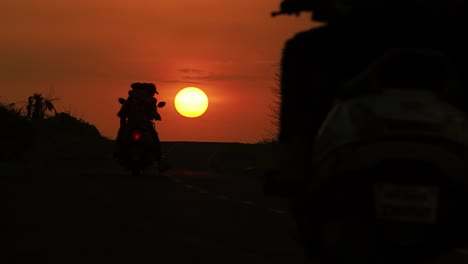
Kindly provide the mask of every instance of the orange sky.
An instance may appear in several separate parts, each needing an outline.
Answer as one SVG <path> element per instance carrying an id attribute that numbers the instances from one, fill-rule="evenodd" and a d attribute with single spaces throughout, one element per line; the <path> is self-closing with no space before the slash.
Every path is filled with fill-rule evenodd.
<path id="1" fill-rule="evenodd" d="M 158 100 L 167 102 L 166 107 L 160 110 L 163 121 L 156 124 L 162 141 L 207 141 L 255 143 L 273 131 L 271 106 L 274 96 L 271 89 L 276 86 L 275 79 L 283 43 L 296 33 L 314 26 L 309 14 L 271 18 L 270 13 L 278 9 L 280 0 L 252 0 L 230 1 L 208 0 L 178 0 L 164 1 L 142 0 L 69 0 L 65 1 L 47 0 L 0 1 L 0 101 L 5 102 L 25 101 L 30 94 L 37 92 L 61 98 L 55 104 L 59 111 L 70 111 L 75 115 L 95 125 L 104 136 L 114 139 L 119 122 L 116 116 L 119 106 L 117 98 L 126 95 L 132 82 L 154 82 L 158 87 Z M 177 91 L 186 86 L 195 86 L 204 90 L 211 100 L 208 110 L 202 117 L 191 119 L 183 117 L 176 112 L 173 101 Z"/>

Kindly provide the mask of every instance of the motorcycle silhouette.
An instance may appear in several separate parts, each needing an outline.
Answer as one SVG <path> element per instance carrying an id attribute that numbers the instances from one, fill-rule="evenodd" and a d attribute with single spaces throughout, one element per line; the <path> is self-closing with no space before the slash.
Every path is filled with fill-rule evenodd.
<path id="1" fill-rule="evenodd" d="M 136 124 L 128 125 L 124 128 L 123 135 L 123 143 L 122 156 L 119 160 L 119 163 L 124 167 L 130 170 L 133 176 L 139 176 L 143 170 L 155 165 L 159 166 L 160 164 L 159 156 L 155 153 L 154 144 L 157 143 L 158 152 L 160 152 L 159 142 L 155 142 L 157 139 L 157 134 L 154 121 L 152 119 L 149 126 L 147 123 L 143 124 Z M 157 103 L 157 108 L 163 108 L 167 103 L 163 101 Z M 120 104 L 124 104 L 127 101 L 123 98 L 119 98 L 118 100 Z M 160 117 L 155 121 L 161 121 Z"/>

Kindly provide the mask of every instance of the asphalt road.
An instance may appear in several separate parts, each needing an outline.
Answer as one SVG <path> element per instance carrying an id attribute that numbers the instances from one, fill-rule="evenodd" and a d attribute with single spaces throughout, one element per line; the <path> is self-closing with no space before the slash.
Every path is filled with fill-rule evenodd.
<path id="1" fill-rule="evenodd" d="M 0 223 L 0 238 L 2 242 L 0 263 L 201 263 L 205 264 L 216 263 L 267 263 L 271 264 L 282 263 L 301 264 L 310 263 L 305 256 L 303 249 L 294 239 L 294 226 L 285 200 L 263 196 L 261 189 L 261 183 L 258 177 L 210 169 L 210 164 L 199 162 L 197 169 L 173 168 L 160 175 L 148 170 L 141 178 L 134 178 L 116 164 L 106 165 L 100 168 L 73 168 L 49 169 L 29 167 L 20 167 L 16 170 L 0 171 L 1 214 Z M 466 251 L 444 257 L 431 263 L 455 264 L 468 262 L 468 255 Z M 180 152 L 175 154 L 176 161 L 181 158 Z M 203 156 L 189 153 L 191 157 Z M 214 152 L 203 148 L 207 152 Z"/>
<path id="2" fill-rule="evenodd" d="M 4 199 L 2 223 L 2 240 L 6 241 L 0 263 L 38 262 L 51 263 L 89 263 L 93 262 L 148 263 L 307 263 L 301 247 L 293 239 L 293 224 L 284 201 L 262 197 L 259 184 L 254 181 L 240 180 L 214 173 L 185 170 L 171 170 L 161 176 L 148 172 L 144 177 L 136 179 L 118 167 L 97 169 L 63 169 L 36 172 L 31 169 L 1 177 Z"/>

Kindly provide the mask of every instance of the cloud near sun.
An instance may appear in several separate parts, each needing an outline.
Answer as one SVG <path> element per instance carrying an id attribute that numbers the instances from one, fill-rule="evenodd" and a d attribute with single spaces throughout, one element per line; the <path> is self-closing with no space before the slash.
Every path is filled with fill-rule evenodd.
<path id="1" fill-rule="evenodd" d="M 200 69 L 182 68 L 178 70 L 182 75 L 177 79 L 160 79 L 159 82 L 168 83 L 177 83 L 200 84 L 212 84 L 216 82 L 229 81 L 248 81 L 265 80 L 265 76 L 257 75 L 250 75 L 239 73 L 220 73 L 210 72 Z"/>
<path id="2" fill-rule="evenodd" d="M 215 81 L 238 80 L 260 80 L 265 78 L 262 76 L 251 75 L 231 73 L 217 73 L 205 71 L 201 69 L 194 69 L 184 68 L 179 70 L 182 73 L 191 75 L 183 75 L 181 79 L 188 80 L 192 80 Z"/>

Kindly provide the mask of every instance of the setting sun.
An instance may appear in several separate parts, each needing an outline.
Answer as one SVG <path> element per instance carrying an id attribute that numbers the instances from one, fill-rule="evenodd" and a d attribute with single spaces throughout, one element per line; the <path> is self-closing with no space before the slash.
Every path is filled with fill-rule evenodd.
<path id="1" fill-rule="evenodd" d="M 199 117 L 205 113 L 208 107 L 208 97 L 204 91 L 196 87 L 186 87 L 179 91 L 176 95 L 174 100 L 174 104 L 177 112 L 183 116 L 191 118 Z"/>

